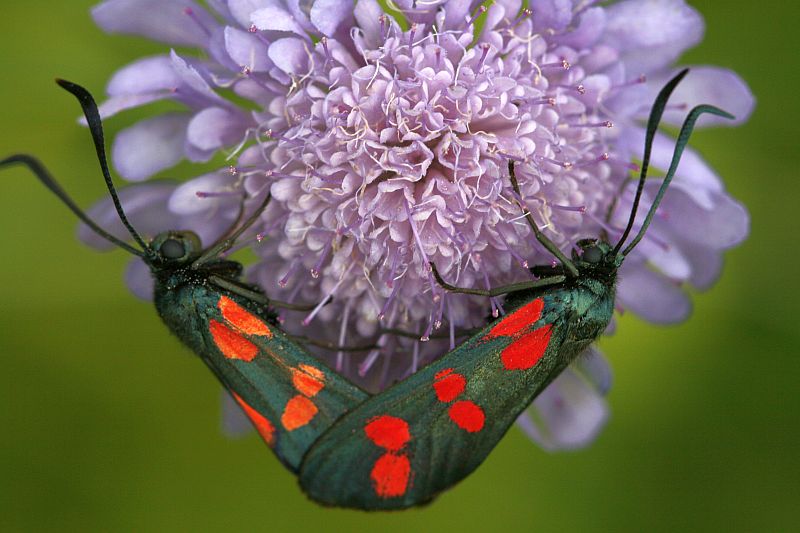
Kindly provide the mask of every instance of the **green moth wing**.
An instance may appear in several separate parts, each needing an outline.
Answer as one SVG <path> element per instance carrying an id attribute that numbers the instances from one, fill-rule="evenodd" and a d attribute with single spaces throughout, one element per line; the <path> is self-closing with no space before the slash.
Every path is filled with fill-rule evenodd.
<path id="1" fill-rule="evenodd" d="M 242 409 L 261 436 L 287 468 L 296 473 L 303 456 L 312 443 L 344 413 L 367 399 L 368 394 L 323 364 L 286 336 L 274 322 L 268 310 L 246 298 L 203 284 L 188 284 L 168 290 L 156 289 L 156 305 L 162 318 L 170 329 L 204 361 Z"/>
<path id="2" fill-rule="evenodd" d="M 425 503 L 469 474 L 480 465 L 523 409 L 607 327 L 613 312 L 617 273 L 624 260 L 642 239 L 676 171 L 696 121 L 704 112 L 732 119 L 728 112 L 703 104 L 692 109 L 682 125 L 669 168 L 639 230 L 626 246 L 626 240 L 632 232 L 647 173 L 652 141 L 671 92 L 686 74 L 685 69 L 670 80 L 657 96 L 648 120 L 641 172 L 628 223 L 616 245 L 594 238 L 579 240 L 571 261 L 554 242 L 543 234 L 524 203 L 514 172 L 514 161 L 509 159 L 509 177 L 518 202 L 537 241 L 561 263 L 552 268 L 534 266 L 533 273 L 549 270 L 552 277 L 485 290 L 472 287 L 456 287 L 445 282 L 430 263 L 438 283 L 448 291 L 491 297 L 510 293 L 509 300 L 523 302 L 515 311 L 495 322 L 434 363 L 377 396 L 369 399 L 342 418 L 310 448 L 300 468 L 300 484 L 309 496 L 325 504 L 366 509 L 398 509 Z"/>
<path id="3" fill-rule="evenodd" d="M 273 303 L 256 287 L 241 281 L 243 265 L 219 257 L 232 247 L 240 236 L 257 221 L 269 202 L 269 193 L 261 191 L 263 199 L 245 220 L 245 197 L 240 217 L 218 241 L 207 248 L 202 247 L 199 237 L 191 231 L 165 231 L 148 240 L 139 234 L 127 218 L 114 185 L 107 165 L 101 119 L 94 99 L 86 89 L 71 82 L 57 80 L 58 84 L 76 97 L 83 109 L 93 140 L 104 179 L 120 220 L 132 239 L 133 245 L 105 230 L 80 209 L 37 159 L 25 154 L 12 155 L 0 161 L 0 167 L 13 164 L 23 164 L 81 220 L 98 235 L 142 260 L 149 268 L 154 280 L 154 299 L 157 310 L 167 327 L 206 363 L 231 394 L 284 465 L 295 473 L 298 469 L 301 459 L 311 444 L 345 412 L 365 400 L 368 395 L 343 377 L 326 367 L 281 331 L 269 306 Z"/>
<path id="4" fill-rule="evenodd" d="M 596 338 L 607 325 L 613 311 L 613 287 L 582 278 L 578 285 L 566 284 L 543 291 L 501 319 L 493 322 L 469 340 L 427 367 L 362 404 L 341 418 L 308 452 L 300 468 L 300 484 L 310 497 L 324 504 L 367 509 L 399 509 L 427 502 L 468 475 L 482 463 L 520 414 L 547 385 Z"/>

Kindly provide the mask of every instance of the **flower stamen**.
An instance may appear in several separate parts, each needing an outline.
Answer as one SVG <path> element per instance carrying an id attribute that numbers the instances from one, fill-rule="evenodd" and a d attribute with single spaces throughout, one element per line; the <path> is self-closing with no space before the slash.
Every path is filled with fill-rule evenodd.
<path id="1" fill-rule="evenodd" d="M 485 5 L 480 5 L 471 17 L 466 21 L 466 27 L 473 26 L 478 17 L 486 13 L 487 9 Z"/>
<path id="2" fill-rule="evenodd" d="M 200 29 L 208 36 L 211 36 L 211 32 L 200 19 L 195 12 L 191 7 L 186 7 L 183 11 L 184 14 L 188 16 L 191 20 L 195 22 Z"/>
<path id="3" fill-rule="evenodd" d="M 601 121 L 603 122 L 587 123 L 576 123 L 566 124 L 566 126 L 573 128 L 612 128 L 614 124 L 610 121 Z"/>

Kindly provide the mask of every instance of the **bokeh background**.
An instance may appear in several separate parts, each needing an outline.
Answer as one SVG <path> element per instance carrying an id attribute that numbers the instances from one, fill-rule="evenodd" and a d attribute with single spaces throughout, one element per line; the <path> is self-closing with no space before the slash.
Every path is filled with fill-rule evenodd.
<path id="1" fill-rule="evenodd" d="M 547 454 L 513 430 L 475 474 L 427 508 L 388 515 L 322 509 L 304 499 L 295 482 L 255 435 L 233 442 L 220 434 L 219 389 L 211 374 L 167 333 L 150 305 L 131 297 L 122 282 L 126 253 L 98 254 L 75 241 L 76 219 L 28 173 L 20 169 L 0 172 L 0 530 L 174 530 L 461 531 L 797 531 L 800 526 L 800 394 L 797 260 L 800 210 L 798 57 L 800 8 L 789 2 L 692 0 L 708 22 L 705 42 L 685 56 L 683 63 L 715 63 L 737 70 L 750 84 L 759 102 L 754 116 L 745 127 L 697 132 L 692 141 L 723 175 L 731 192 L 750 207 L 753 233 L 744 245 L 728 254 L 723 278 L 710 292 L 696 295 L 694 317 L 679 326 L 657 327 L 624 315 L 616 336 L 600 341 L 615 370 L 611 421 L 592 448 L 575 453 Z M 106 35 L 93 26 L 88 11 L 94 0 L 4 2 L 0 12 L 0 155 L 22 150 L 39 155 L 84 207 L 105 195 L 87 131 L 77 126 L 78 105 L 51 82 L 55 75 L 78 81 L 100 95 L 112 71 L 135 58 L 163 50 L 161 46 L 138 39 Z M 136 121 L 137 111 L 123 114 L 106 124 L 110 134 Z M 180 167 L 172 176 L 191 176 L 189 167 Z"/>

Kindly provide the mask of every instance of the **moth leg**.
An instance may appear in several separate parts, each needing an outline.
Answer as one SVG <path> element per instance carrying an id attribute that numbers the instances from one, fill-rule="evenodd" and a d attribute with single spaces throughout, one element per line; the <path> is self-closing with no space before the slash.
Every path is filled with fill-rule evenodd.
<path id="1" fill-rule="evenodd" d="M 509 178 L 517 197 L 516 201 L 524 213 L 527 221 L 539 243 L 561 262 L 569 273 L 571 277 L 577 277 L 579 274 L 577 269 L 570 259 L 566 257 L 557 246 L 541 232 L 534 220 L 530 212 L 522 203 L 522 198 L 518 182 L 515 173 L 515 163 L 509 160 L 508 164 L 509 174 Z"/>
<path id="2" fill-rule="evenodd" d="M 535 265 L 530 268 L 530 272 L 537 278 L 545 278 L 558 275 L 564 275 L 565 273 L 563 266 L 559 265 L 554 266 L 548 265 Z"/>
<path id="3" fill-rule="evenodd" d="M 230 238 L 234 233 L 241 223 L 244 218 L 246 196 L 243 194 L 239 202 L 238 211 L 237 215 L 234 221 L 226 231 L 214 243 L 209 246 L 209 250 L 213 250 Z"/>
<path id="4" fill-rule="evenodd" d="M 240 227 L 210 247 L 197 259 L 191 265 L 191 269 L 198 269 L 206 263 L 216 258 L 222 253 L 230 249 L 239 237 L 257 221 L 271 200 L 271 194 L 268 193 L 260 205 Z"/>
<path id="5" fill-rule="evenodd" d="M 476 295 L 490 297 L 499 296 L 515 292 L 554 285 L 564 282 L 567 276 L 559 275 L 532 281 L 515 283 L 496 287 L 489 290 L 459 287 L 454 286 L 444 281 L 433 262 L 429 263 L 433 274 L 439 285 L 450 292 Z"/>
<path id="6" fill-rule="evenodd" d="M 262 293 L 225 279 L 213 275 L 208 278 L 211 283 L 221 288 L 264 305 L 299 311 L 310 311 L 316 308 L 317 304 L 294 304 L 272 299 Z"/>

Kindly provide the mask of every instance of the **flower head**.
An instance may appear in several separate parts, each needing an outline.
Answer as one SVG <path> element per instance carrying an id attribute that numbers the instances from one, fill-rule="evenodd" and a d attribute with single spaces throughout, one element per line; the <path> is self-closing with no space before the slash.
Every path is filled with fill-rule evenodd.
<path id="1" fill-rule="evenodd" d="M 673 72 L 672 62 L 702 38 L 703 19 L 682 0 L 624 0 L 605 7 L 591 0 L 497 0 L 489 5 L 472 0 L 398 0 L 385 10 L 376 0 L 208 0 L 206 8 L 190 0 L 159 0 L 159 17 L 151 16 L 154 0 L 108 0 L 92 10 L 97 23 L 108 31 L 137 34 L 198 51 L 190 54 L 175 51 L 137 61 L 119 71 L 108 84 L 109 99 L 100 107 L 104 116 L 166 98 L 181 103 L 184 110 L 149 118 L 118 134 L 113 147 L 113 162 L 123 178 L 142 181 L 184 159 L 205 162 L 221 151 L 231 162 L 224 168 L 177 186 L 154 184 L 128 190 L 128 210 L 146 233 L 177 226 L 195 230 L 210 243 L 237 218 L 243 200 L 270 190 L 273 199 L 247 244 L 260 256 L 248 273 L 270 296 L 294 302 L 320 302 L 311 313 L 284 315 L 286 329 L 346 346 L 374 342 L 379 348 L 355 357 L 344 352 L 328 354 L 336 368 L 376 390 L 403 377 L 455 345 L 457 332 L 486 323 L 487 312 L 503 313 L 501 300 L 445 292 L 431 276 L 429 261 L 452 284 L 482 288 L 530 278 L 529 265 L 552 263 L 552 256 L 538 245 L 525 221 L 507 175 L 508 160 L 516 162 L 522 200 L 546 235 L 568 253 L 580 238 L 602 235 L 618 238 L 629 215 L 634 190 L 628 176 L 644 145 L 643 123 L 656 92 Z M 656 323 L 683 321 L 691 307 L 683 286 L 708 287 L 719 275 L 722 251 L 741 242 L 749 231 L 747 211 L 724 191 L 721 181 L 696 153 L 689 151 L 652 226 L 621 271 L 617 305 Z M 599 355 L 566 372 L 536 401 L 545 429 L 528 421 L 527 432 L 550 448 L 577 446 L 590 439 L 607 414 L 600 395 L 608 387 L 608 369 Z M 719 105 L 745 121 L 754 103 L 747 87 L 733 72 L 713 67 L 697 67 L 674 96 L 665 121 L 678 124 L 687 109 L 700 101 Z M 666 168 L 673 140 L 660 134 L 654 146 L 653 165 Z M 136 265 L 128 276 L 138 293 L 147 293 L 144 269 Z M 385 333 L 387 329 L 404 330 L 417 338 Z"/>

